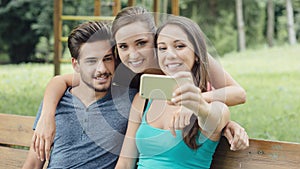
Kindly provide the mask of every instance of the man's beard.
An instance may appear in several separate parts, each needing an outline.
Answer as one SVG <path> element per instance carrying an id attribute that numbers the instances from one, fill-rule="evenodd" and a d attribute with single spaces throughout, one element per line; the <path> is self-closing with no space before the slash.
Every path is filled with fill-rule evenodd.
<path id="1" fill-rule="evenodd" d="M 108 86 L 108 88 L 100 89 L 94 89 L 96 93 L 97 92 L 107 92 L 109 88 Z"/>
<path id="2" fill-rule="evenodd" d="M 110 85 L 107 87 L 100 89 L 95 88 L 95 86 L 93 86 L 90 82 L 89 84 L 86 80 L 85 81 L 83 77 L 82 80 L 88 87 L 92 89 L 96 92 L 107 92 L 110 87 Z M 103 75 L 109 77 L 113 75 L 110 73 L 104 73 Z"/>

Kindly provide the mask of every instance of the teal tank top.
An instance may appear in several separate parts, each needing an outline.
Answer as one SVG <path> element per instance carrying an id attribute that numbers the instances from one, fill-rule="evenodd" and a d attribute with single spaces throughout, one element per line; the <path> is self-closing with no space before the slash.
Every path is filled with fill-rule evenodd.
<path id="1" fill-rule="evenodd" d="M 140 154 L 138 164 L 138 169 L 209 169 L 211 164 L 212 158 L 216 148 L 219 142 L 211 140 L 205 137 L 199 130 L 198 145 L 202 145 L 198 149 L 194 150 L 188 147 L 185 143 L 183 139 L 181 130 L 176 130 L 176 137 L 173 136 L 169 130 L 167 130 L 156 128 L 148 124 L 146 120 L 146 115 L 151 104 L 151 99 L 149 102 L 142 118 L 142 122 L 136 133 L 136 142 L 137 148 Z"/>

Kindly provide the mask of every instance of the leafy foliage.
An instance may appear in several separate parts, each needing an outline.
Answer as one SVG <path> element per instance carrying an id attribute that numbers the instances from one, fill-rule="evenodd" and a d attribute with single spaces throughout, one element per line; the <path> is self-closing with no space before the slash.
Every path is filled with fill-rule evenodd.
<path id="1" fill-rule="evenodd" d="M 9 1 L 1 1 L 0 10 L 0 19 L 3 24 L 0 25 L 0 29 L 1 41 L 2 43 L 6 43 L 6 49 L 10 57 L 12 63 L 19 63 L 25 61 L 25 62 L 29 61 L 30 56 L 34 55 L 34 49 L 37 42 L 38 42 L 37 35 L 35 32 L 31 31 L 31 25 L 34 21 L 33 16 L 30 12 L 30 0 L 13 1 Z"/>
<path id="2" fill-rule="evenodd" d="M 46 61 L 51 61 L 53 54 L 53 1 L 49 0 L 0 0 L 0 17 L 1 21 L 0 28 L 0 56 L 9 55 L 11 63 L 19 63 L 39 60 Z M 221 56 L 237 49 L 237 32 L 235 8 L 235 0 L 180 0 L 180 14 L 190 18 L 198 23 L 209 40 L 209 41 L 216 49 Z M 266 13 L 266 6 L 267 0 L 243 0 L 244 17 L 246 36 L 246 42 L 247 48 L 256 48 L 266 43 L 266 24 L 267 20 Z M 287 36 L 286 25 L 287 21 L 286 17 L 285 0 L 274 0 L 275 10 L 275 45 L 281 45 L 287 42 Z M 94 7 L 94 0 L 63 0 L 63 15 L 93 15 Z M 295 29 L 298 40 L 300 36 L 300 0 L 293 0 Z M 101 15 L 108 16 L 112 16 L 112 8 L 113 2 L 110 0 L 101 0 Z M 63 36 L 67 36 L 71 29 L 83 21 L 63 21 Z M 153 8 L 153 3 L 146 0 L 136 0 L 136 4 L 145 7 L 151 12 Z M 121 0 L 121 4 L 122 8 L 126 7 L 128 1 Z M 167 11 L 171 12 L 170 4 Z M 67 48 L 64 43 L 63 49 Z M 171 0 L 168 0 L 169 4 Z"/>

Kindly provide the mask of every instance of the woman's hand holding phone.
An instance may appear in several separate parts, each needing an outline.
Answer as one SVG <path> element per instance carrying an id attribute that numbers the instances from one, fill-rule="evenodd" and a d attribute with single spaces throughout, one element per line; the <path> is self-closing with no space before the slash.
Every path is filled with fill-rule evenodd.
<path id="1" fill-rule="evenodd" d="M 202 96 L 200 88 L 194 84 L 192 74 L 189 72 L 179 72 L 171 76 L 177 79 L 183 79 L 181 78 L 188 79 L 177 88 L 173 91 L 172 98 L 170 104 L 179 105 L 183 106 L 189 109 L 195 113 L 195 115 L 199 116 L 199 112 L 208 112 L 207 107 L 208 109 L 208 104 L 204 99 Z"/>

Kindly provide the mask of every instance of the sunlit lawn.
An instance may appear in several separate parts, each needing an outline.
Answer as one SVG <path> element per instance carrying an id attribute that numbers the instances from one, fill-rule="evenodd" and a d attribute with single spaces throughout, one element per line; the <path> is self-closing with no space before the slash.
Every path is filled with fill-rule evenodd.
<path id="1" fill-rule="evenodd" d="M 231 108 L 232 114 L 232 118 L 239 122 L 247 129 L 248 133 L 251 137 L 279 140 L 292 141 L 300 142 L 300 130 L 299 128 L 300 116 L 300 45 L 292 47 L 285 46 L 280 48 L 253 50 L 240 54 L 230 54 L 220 61 L 222 64 L 247 91 L 247 100 L 246 104 L 234 107 Z"/>
<path id="2" fill-rule="evenodd" d="M 271 49 L 251 50 L 241 53 L 232 53 L 219 60 L 225 68 L 247 91 L 247 100 L 246 104 L 237 106 L 231 108 L 232 118 L 237 121 L 245 127 L 250 137 L 277 140 L 300 142 L 300 128 L 299 130 L 300 115 L 300 45 L 292 47 L 286 46 Z M 53 75 L 53 65 L 47 64 L 23 64 L 19 65 L 0 65 L 0 97 L 1 101 L 0 106 L 0 112 L 4 113 L 28 115 L 35 115 L 43 95 L 46 84 Z M 70 64 L 62 65 L 62 73 L 73 72 Z"/>
<path id="3" fill-rule="evenodd" d="M 53 75 L 54 70 L 54 66 L 50 64 L 22 64 L 18 65 L 0 65 L 0 79 L 1 77 L 0 86 L 0 96 L 1 100 L 0 107 L 0 112 L 3 113 L 15 114 L 28 115 L 35 115 L 38 107 L 43 97 L 43 93 L 47 83 Z M 73 72 L 71 65 L 62 65 L 62 73 Z"/>

